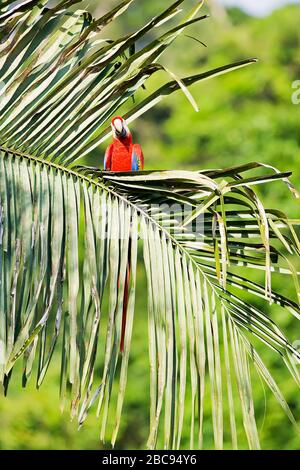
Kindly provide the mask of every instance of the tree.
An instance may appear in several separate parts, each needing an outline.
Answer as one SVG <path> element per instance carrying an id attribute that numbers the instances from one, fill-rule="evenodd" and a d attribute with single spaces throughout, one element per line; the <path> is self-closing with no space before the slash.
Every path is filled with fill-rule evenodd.
<path id="1" fill-rule="evenodd" d="M 249 64 L 255 60 L 247 60 L 181 79 L 156 61 L 185 28 L 206 18 L 197 15 L 202 3 L 198 2 L 182 21 L 137 50 L 136 43 L 149 32 L 176 16 L 185 0 L 178 0 L 140 29 L 124 37 L 111 40 L 101 38 L 102 29 L 127 9 L 133 1 L 127 0 L 97 20 L 85 11 L 72 9 L 76 1 L 64 0 L 56 6 L 49 6 L 46 0 L 34 0 L 16 5 L 10 1 L 4 2 L 1 12 L 0 80 L 2 84 L 0 130 L 0 380 L 6 394 L 15 362 L 23 357 L 24 365 L 23 384 L 29 379 L 37 355 L 37 387 L 42 384 L 54 351 L 61 346 L 61 398 L 71 395 L 71 413 L 82 425 L 89 409 L 97 400 L 101 424 L 101 438 L 105 437 L 108 414 L 115 413 L 115 424 L 110 440 L 115 443 L 120 423 L 126 385 L 134 311 L 138 252 L 142 249 L 148 284 L 148 331 L 150 370 L 150 430 L 148 447 L 155 448 L 160 422 L 164 416 L 164 444 L 166 448 L 179 448 L 185 415 L 185 394 L 191 394 L 191 446 L 202 447 L 204 419 L 211 413 L 216 449 L 223 446 L 223 403 L 228 403 L 232 447 L 237 448 L 236 411 L 239 397 L 245 431 L 250 448 L 259 448 L 251 384 L 250 363 L 269 387 L 292 422 L 297 424 L 277 384 L 261 358 L 257 344 L 263 344 L 280 357 L 299 386 L 299 354 L 267 312 L 255 305 L 258 297 L 291 313 L 299 320 L 299 286 L 290 255 L 299 256 L 299 241 L 294 227 L 298 222 L 287 218 L 281 211 L 265 208 L 252 186 L 281 180 L 298 200 L 299 196 L 288 179 L 289 175 L 257 163 L 221 170 L 189 171 L 158 171 L 122 174 L 109 173 L 77 163 L 109 135 L 108 120 L 125 102 L 129 106 L 130 100 L 152 74 L 164 70 L 173 79 L 136 104 L 132 104 L 125 116 L 130 122 L 180 88 L 196 108 L 188 89 L 191 84 Z M 124 354 L 119 353 L 122 305 L 129 242 L 132 270 Z M 295 299 L 288 298 L 272 289 L 272 272 L 295 282 Z M 264 285 L 243 271 L 265 272 Z M 211 393 L 210 407 L 205 406 L 204 393 L 207 387 Z M 102 377 L 100 383 L 95 364 L 100 364 Z M 254 171 L 246 178 L 245 171 Z M 190 389 L 186 387 L 190 374 Z"/>

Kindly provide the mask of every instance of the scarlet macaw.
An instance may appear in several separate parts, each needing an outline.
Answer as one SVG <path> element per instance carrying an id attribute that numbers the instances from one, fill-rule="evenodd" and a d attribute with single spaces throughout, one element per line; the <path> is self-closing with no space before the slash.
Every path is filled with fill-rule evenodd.
<path id="1" fill-rule="evenodd" d="M 110 144 L 106 151 L 104 161 L 104 170 L 120 172 L 127 171 L 136 171 L 144 168 L 144 159 L 142 150 L 139 144 L 133 144 L 132 139 L 132 135 L 124 119 L 120 116 L 113 118 L 111 125 L 114 139 L 112 144 Z"/>
<path id="2" fill-rule="evenodd" d="M 133 144 L 132 135 L 125 121 L 122 117 L 117 116 L 112 119 L 111 125 L 114 137 L 113 141 L 108 147 L 105 153 L 104 162 L 104 170 L 117 172 L 136 171 L 144 169 L 144 158 L 142 150 L 139 144 Z M 128 255 L 128 260 L 125 279 L 123 303 L 120 349 L 122 353 L 124 350 L 124 344 L 129 291 L 130 273 L 131 265 L 130 267 L 131 245 L 129 238 Z"/>

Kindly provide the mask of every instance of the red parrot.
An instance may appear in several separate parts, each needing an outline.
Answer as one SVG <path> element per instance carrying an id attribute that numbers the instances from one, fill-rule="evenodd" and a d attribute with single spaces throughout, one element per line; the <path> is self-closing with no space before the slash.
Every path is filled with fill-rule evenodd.
<path id="1" fill-rule="evenodd" d="M 125 121 L 122 117 L 114 117 L 111 124 L 114 139 L 112 144 L 110 144 L 106 151 L 104 161 L 104 170 L 119 172 L 128 171 L 136 171 L 144 168 L 144 159 L 142 150 L 139 144 L 133 144 L 131 133 Z"/>
<path id="2" fill-rule="evenodd" d="M 104 162 L 104 170 L 109 171 L 120 172 L 144 170 L 144 158 L 142 150 L 139 144 L 133 144 L 132 135 L 125 121 L 122 117 L 117 116 L 112 119 L 111 125 L 113 133 L 113 142 L 108 147 L 105 153 Z M 129 238 L 128 253 L 128 260 L 125 279 L 123 303 L 120 349 L 122 354 L 124 350 L 124 343 L 126 327 L 126 322 L 129 292 L 130 272 L 131 268 L 130 264 L 131 250 L 131 244 Z"/>

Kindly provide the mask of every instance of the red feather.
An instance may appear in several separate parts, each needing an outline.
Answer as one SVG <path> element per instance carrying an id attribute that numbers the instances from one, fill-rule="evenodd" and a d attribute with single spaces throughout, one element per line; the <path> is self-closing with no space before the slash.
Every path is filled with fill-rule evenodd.
<path id="1" fill-rule="evenodd" d="M 112 146 L 111 169 L 111 171 L 115 171 L 119 172 L 126 171 L 132 171 L 132 153 L 133 149 L 132 138 L 131 134 L 121 140 L 117 139 L 114 139 Z"/>

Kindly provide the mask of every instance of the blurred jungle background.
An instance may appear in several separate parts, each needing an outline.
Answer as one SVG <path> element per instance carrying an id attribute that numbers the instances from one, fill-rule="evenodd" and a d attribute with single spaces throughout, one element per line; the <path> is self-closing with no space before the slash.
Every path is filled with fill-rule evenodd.
<path id="1" fill-rule="evenodd" d="M 293 184 L 300 189 L 300 104 L 292 105 L 293 82 L 300 79 L 300 3 L 287 4 L 279 1 L 207 1 L 204 10 L 212 16 L 179 38 L 160 60 L 181 77 L 249 57 L 258 57 L 258 64 L 194 86 L 190 89 L 201 110 L 197 114 L 181 91 L 163 102 L 131 125 L 134 135 L 142 145 L 145 155 L 146 169 L 198 169 L 227 167 L 252 161 L 258 161 L 277 167 L 282 171 L 293 170 Z M 59 357 L 57 356 L 41 389 L 36 391 L 33 376 L 27 389 L 21 389 L 20 375 L 15 372 L 7 399 L 0 399 L 0 449 L 103 449 L 99 439 L 100 424 L 93 411 L 78 433 L 76 422 L 70 422 L 68 410 L 59 413 Z M 117 449 L 144 448 L 148 431 L 149 373 L 147 342 L 147 307 L 144 293 L 146 286 L 143 268 L 140 263 L 133 339 L 124 412 Z M 271 394 L 264 389 L 258 377 L 253 375 L 254 395 L 256 399 L 256 413 L 262 447 L 266 449 L 300 449 L 300 439 Z M 105 31 L 105 37 L 112 37 L 116 34 L 129 32 L 135 25 L 141 24 L 161 9 L 161 0 L 136 0 L 126 14 Z M 266 207 L 280 208 L 293 218 L 300 218 L 299 209 L 284 186 L 276 183 L 268 186 L 262 195 Z M 300 421 L 300 404 L 299 393 L 291 378 L 278 365 L 272 354 L 267 351 L 264 355 L 267 364 L 275 374 L 278 382 L 296 416 Z M 96 16 L 118 3 L 113 0 L 90 0 L 89 8 Z M 105 145 L 84 159 L 87 165 L 102 166 Z M 290 315 L 279 320 L 293 340 L 300 339 L 300 331 L 295 333 Z M 166 77 L 156 76 L 147 85 L 148 92 Z M 188 448 L 189 431 L 188 424 L 184 432 L 183 445 Z M 212 430 L 207 422 L 205 432 L 210 440 L 213 445 Z M 142 96 L 142 91 L 136 97 L 137 102 Z"/>

